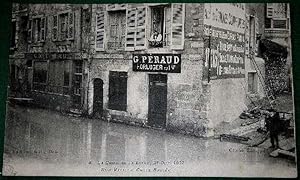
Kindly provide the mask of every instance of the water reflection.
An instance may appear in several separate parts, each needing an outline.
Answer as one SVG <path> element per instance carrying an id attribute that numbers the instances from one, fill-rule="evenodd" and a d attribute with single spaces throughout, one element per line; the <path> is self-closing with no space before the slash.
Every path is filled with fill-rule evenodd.
<path id="1" fill-rule="evenodd" d="M 108 123 L 103 121 L 72 117 L 66 116 L 45 110 L 37 109 L 14 107 L 9 107 L 6 124 L 5 149 L 6 154 L 15 157 L 21 157 L 25 159 L 36 159 L 55 164 L 59 163 L 71 165 L 81 164 L 98 164 L 109 161 L 111 162 L 132 161 L 136 162 L 163 161 L 182 161 L 199 164 L 210 161 L 210 163 L 215 161 L 232 162 L 249 162 L 253 165 L 263 162 L 267 166 L 279 160 L 277 159 L 270 159 L 264 149 L 254 148 L 247 148 L 243 145 L 239 144 L 220 142 L 217 140 L 205 140 L 184 135 L 167 133 L 167 132 L 113 123 Z"/>

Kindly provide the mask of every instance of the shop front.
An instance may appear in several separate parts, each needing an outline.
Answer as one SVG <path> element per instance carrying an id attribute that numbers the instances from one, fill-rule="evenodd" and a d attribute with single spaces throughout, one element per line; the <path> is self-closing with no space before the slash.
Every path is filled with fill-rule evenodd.
<path id="1" fill-rule="evenodd" d="M 83 110 L 82 109 L 83 95 L 82 81 L 83 83 L 83 62 L 81 59 L 77 58 L 75 53 L 27 53 L 26 56 L 27 61 L 31 61 L 33 73 L 32 74 L 31 91 L 31 95 L 33 99 L 35 104 L 48 108 L 54 109 L 62 111 L 70 111 L 75 109 L 79 111 Z"/>

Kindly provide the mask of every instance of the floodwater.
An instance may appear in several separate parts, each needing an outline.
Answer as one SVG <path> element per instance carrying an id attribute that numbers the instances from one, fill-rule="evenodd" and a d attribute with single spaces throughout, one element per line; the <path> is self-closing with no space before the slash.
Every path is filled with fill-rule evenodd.
<path id="1" fill-rule="evenodd" d="M 55 112 L 42 109 L 28 108 L 16 106 L 9 106 L 7 113 L 3 175 L 39 176 L 234 176 L 279 177 L 295 177 L 297 173 L 296 165 L 293 161 L 279 158 L 272 158 L 268 156 L 269 150 L 261 148 L 251 148 L 241 144 L 225 142 L 221 142 L 217 139 L 204 139 L 157 130 L 150 129 L 92 119 L 72 117 Z"/>

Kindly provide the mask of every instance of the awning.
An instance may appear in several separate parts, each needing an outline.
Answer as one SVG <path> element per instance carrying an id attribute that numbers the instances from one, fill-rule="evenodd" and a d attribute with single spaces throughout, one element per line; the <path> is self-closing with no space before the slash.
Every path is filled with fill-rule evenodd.
<path id="1" fill-rule="evenodd" d="M 284 46 L 270 40 L 266 39 L 262 39 L 260 42 L 260 48 L 262 53 L 268 52 L 266 53 L 279 56 L 283 58 L 287 58 L 288 50 L 287 52 L 287 47 Z"/>

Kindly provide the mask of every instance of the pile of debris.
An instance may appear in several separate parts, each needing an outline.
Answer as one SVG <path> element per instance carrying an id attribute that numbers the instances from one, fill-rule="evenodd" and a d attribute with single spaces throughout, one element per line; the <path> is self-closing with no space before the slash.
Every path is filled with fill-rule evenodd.
<path id="1" fill-rule="evenodd" d="M 237 126 L 220 135 L 220 141 L 227 141 L 245 144 L 252 147 L 259 147 L 267 149 L 271 148 L 271 144 L 269 140 L 269 133 L 266 126 L 265 114 L 267 110 L 257 106 L 248 109 L 241 114 L 237 120 L 239 123 Z M 274 150 L 270 153 L 270 156 L 275 157 L 284 156 L 290 158 L 295 159 L 295 144 L 294 131 L 295 129 L 294 124 L 293 115 L 292 111 L 285 112 L 276 110 L 279 112 L 280 119 L 279 124 L 280 122 L 279 148 Z"/>

